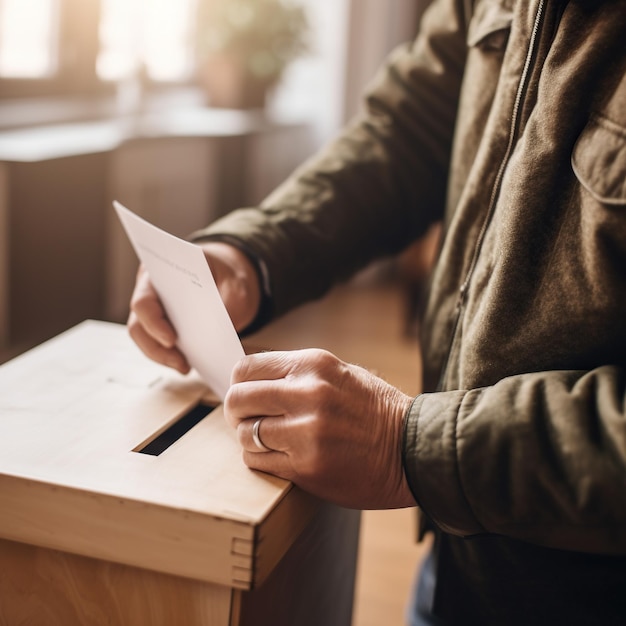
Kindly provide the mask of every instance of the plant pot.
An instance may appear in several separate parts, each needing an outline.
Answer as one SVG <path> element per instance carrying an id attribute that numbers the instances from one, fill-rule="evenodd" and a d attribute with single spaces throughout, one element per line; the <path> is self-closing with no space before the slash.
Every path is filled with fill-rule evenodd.
<path id="1" fill-rule="evenodd" d="M 228 57 L 213 57 L 204 64 L 200 81 L 206 93 L 208 105 L 212 107 L 240 109 L 261 109 L 265 107 L 267 94 L 276 83 L 276 79 L 261 79 L 250 74 L 242 63 Z"/>

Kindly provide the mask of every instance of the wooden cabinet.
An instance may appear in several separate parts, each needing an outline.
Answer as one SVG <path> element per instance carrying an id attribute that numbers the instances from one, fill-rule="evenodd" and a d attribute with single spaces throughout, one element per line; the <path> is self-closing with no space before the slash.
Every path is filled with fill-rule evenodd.
<path id="1" fill-rule="evenodd" d="M 359 513 L 322 503 L 287 482 L 244 467 L 235 433 L 226 425 L 220 408 L 199 410 L 215 400 L 197 377 L 183 377 L 149 361 L 133 346 L 122 326 L 101 322 L 86 322 L 0 367 L 0 624 L 73 625 L 81 624 L 184 625 L 350 625 L 359 521 Z M 193 426 L 182 436 L 180 424 L 191 415 Z M 172 425 L 179 424 L 179 433 L 172 433 Z"/>
<path id="2" fill-rule="evenodd" d="M 106 154 L 99 153 L 79 156 L 68 156 L 43 162 L 3 162 L 0 167 L 0 214 L 4 213 L 4 229 L 0 225 L 0 248 L 0 267 L 4 265 L 4 297 L 0 307 L 4 307 L 4 315 L 0 315 L 0 335 L 4 334 L 7 347 L 31 346 L 87 318 L 101 317 L 104 301 L 101 287 L 105 274 L 105 241 L 103 235 L 105 227 Z"/>
<path id="3" fill-rule="evenodd" d="M 311 127 L 305 120 L 271 119 L 257 112 L 214 110 L 199 106 L 153 113 L 144 113 L 132 119 L 108 119 L 0 132 L 0 347 L 15 353 L 42 341 L 89 317 L 124 322 L 138 264 L 111 206 L 115 198 L 159 227 L 183 237 L 232 209 L 259 202 L 314 150 Z"/>

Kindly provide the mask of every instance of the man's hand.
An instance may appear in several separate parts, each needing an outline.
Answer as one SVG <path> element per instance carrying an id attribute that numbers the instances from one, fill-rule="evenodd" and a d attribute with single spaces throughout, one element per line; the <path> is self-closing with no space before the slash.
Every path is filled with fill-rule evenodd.
<path id="1" fill-rule="evenodd" d="M 330 353 L 322 350 L 305 350 L 290 352 L 268 352 L 243 357 L 232 373 L 232 385 L 225 399 L 224 408 L 226 419 L 237 430 L 239 439 L 244 449 L 243 458 L 247 466 L 290 480 L 306 490 L 324 499 L 352 508 L 394 508 L 416 505 L 403 472 L 401 448 L 404 416 L 410 406 L 411 398 L 360 367 L 345 363 Z M 271 451 L 262 451 L 253 440 L 253 427 L 260 417 L 258 436 Z"/>
<path id="2" fill-rule="evenodd" d="M 232 245 L 218 242 L 208 242 L 201 245 L 226 308 L 237 331 L 241 331 L 254 320 L 260 305 L 261 293 L 257 273 L 253 265 L 246 255 Z M 151 359 L 186 374 L 189 370 L 189 365 L 183 354 L 176 347 L 176 334 L 149 279 L 146 271 L 140 267 L 130 306 L 131 312 L 128 321 L 128 327 L 131 337 L 143 352 Z"/>

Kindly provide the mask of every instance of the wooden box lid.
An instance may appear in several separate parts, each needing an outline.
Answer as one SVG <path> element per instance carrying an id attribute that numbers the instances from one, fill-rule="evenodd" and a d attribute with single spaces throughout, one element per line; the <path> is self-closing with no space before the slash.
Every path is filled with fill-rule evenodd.
<path id="1" fill-rule="evenodd" d="M 244 589 L 248 589 L 263 581 L 316 511 L 319 503 L 287 482 L 249 469 L 242 463 L 239 443 L 218 407 L 157 457 L 136 451 L 206 398 L 209 391 L 198 378 L 181 376 L 146 359 L 132 343 L 123 326 L 89 320 L 0 367 L 0 537 L 13 540 Z"/>

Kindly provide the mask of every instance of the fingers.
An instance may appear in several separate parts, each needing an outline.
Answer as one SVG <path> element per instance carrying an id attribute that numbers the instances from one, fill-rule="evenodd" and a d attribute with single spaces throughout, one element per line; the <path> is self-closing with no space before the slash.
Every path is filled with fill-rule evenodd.
<path id="1" fill-rule="evenodd" d="M 181 352 L 176 348 L 167 348 L 153 338 L 154 337 L 146 332 L 145 328 L 139 323 L 135 314 L 131 312 L 127 325 L 129 333 L 136 344 L 145 355 L 152 360 L 163 365 L 170 367 L 184 374 L 188 373 L 190 369 L 189 365 Z"/>
<path id="2" fill-rule="evenodd" d="M 281 416 L 286 417 L 305 414 L 321 403 L 325 403 L 333 386 L 341 380 L 343 363 L 327 351 L 312 349 L 296 351 L 260 353 L 246 356 L 236 365 L 231 376 L 231 385 L 224 402 L 224 414 L 231 426 L 237 428 L 239 421 L 256 416 Z"/>
<path id="3" fill-rule="evenodd" d="M 231 386 L 224 401 L 224 413 L 226 420 L 236 429 L 240 421 L 259 415 L 270 416 L 283 415 L 286 407 L 285 403 L 289 398 L 293 401 L 293 390 L 288 390 L 288 385 L 284 377 L 289 368 L 287 353 L 283 352 L 273 352 L 249 355 L 240 360 L 235 367 L 231 375 Z"/>
<path id="4" fill-rule="evenodd" d="M 264 352 L 248 355 L 239 361 L 231 375 L 231 384 L 253 381 L 262 381 L 273 380 L 283 378 L 289 374 L 297 364 L 294 359 L 293 352 L 285 352 L 277 351 L 275 352 Z"/>
<path id="5" fill-rule="evenodd" d="M 324 377 L 331 378 L 338 375 L 345 364 L 330 352 L 320 349 L 305 349 L 294 351 L 283 351 L 261 352 L 249 355 L 240 360 L 235 367 L 231 375 L 231 384 L 247 381 L 262 381 L 290 378 Z"/>
<path id="6" fill-rule="evenodd" d="M 255 381 L 240 383 L 231 386 L 224 401 L 224 411 L 225 417 L 232 427 L 237 428 L 240 421 L 257 416 L 277 416 L 285 414 L 287 393 L 287 386 L 284 379 L 265 381 Z"/>
<path id="7" fill-rule="evenodd" d="M 261 449 L 254 440 L 253 433 L 253 429 L 256 422 L 259 422 L 257 434 L 262 444 L 273 452 L 288 452 L 290 448 L 289 442 L 298 437 L 303 430 L 297 419 L 286 418 L 277 416 L 273 417 L 257 417 L 244 420 L 240 422 L 237 427 L 237 435 L 243 449 L 251 453 L 267 453 L 267 451 Z"/>
<path id="8" fill-rule="evenodd" d="M 184 356 L 175 346 L 176 334 L 174 330 L 166 316 L 157 294 L 149 280 L 146 272 L 140 269 L 134 293 L 131 302 L 131 312 L 127 324 L 130 336 L 145 355 L 156 362 L 173 368 L 183 373 L 187 373 L 190 368 Z"/>
<path id="9" fill-rule="evenodd" d="M 130 305 L 131 310 L 135 315 L 137 322 L 142 325 L 146 333 L 165 348 L 171 348 L 175 346 L 176 338 L 176 334 L 173 328 L 167 319 L 159 298 L 146 272 L 140 269 Z"/>
<path id="10" fill-rule="evenodd" d="M 257 271 L 255 267 L 246 254 L 230 244 L 212 241 L 200 244 L 210 267 L 222 299 L 236 329 L 240 331 L 247 327 L 255 319 L 260 306 L 261 298 L 261 288 Z"/>
<path id="11" fill-rule="evenodd" d="M 239 425 L 237 431 L 238 437 L 243 449 L 243 461 L 249 468 L 261 471 L 289 480 L 294 478 L 293 464 L 286 449 L 286 420 L 279 417 L 267 417 L 263 418 L 254 418 L 242 421 Z M 258 423 L 258 437 L 265 448 L 260 448 L 254 440 L 253 434 L 255 423 Z"/>
<path id="12" fill-rule="evenodd" d="M 245 450 L 243 452 L 243 460 L 245 465 L 252 469 L 260 471 L 288 480 L 293 480 L 294 475 L 291 463 L 286 454 L 279 452 L 252 452 Z"/>

